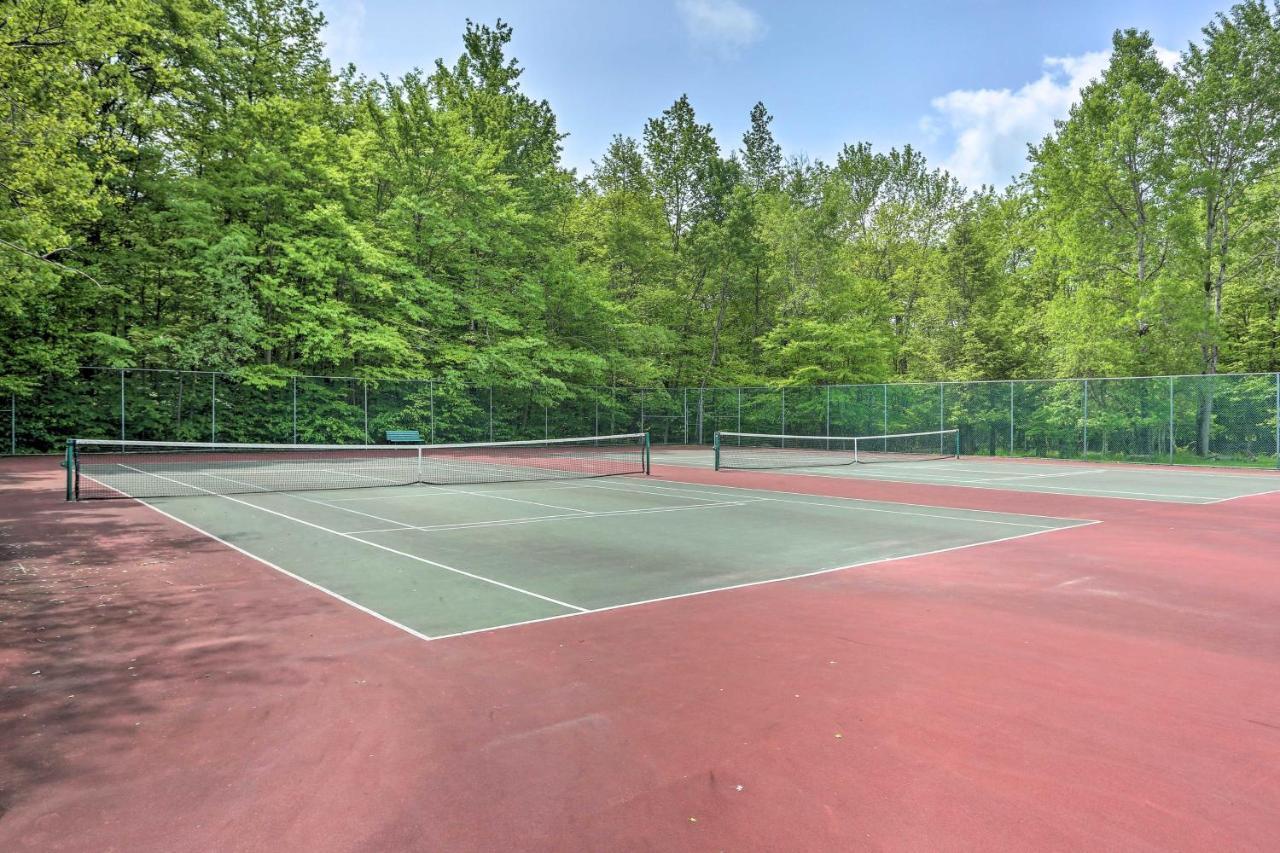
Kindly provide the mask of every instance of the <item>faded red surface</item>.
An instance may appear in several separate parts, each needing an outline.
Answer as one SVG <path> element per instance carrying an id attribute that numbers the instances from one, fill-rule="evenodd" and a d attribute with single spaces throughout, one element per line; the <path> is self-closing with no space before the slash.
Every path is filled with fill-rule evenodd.
<path id="1" fill-rule="evenodd" d="M 63 505 L 54 462 L 23 460 L 0 463 L 0 549 L 4 559 L 0 675 L 0 850 L 790 850 L 1022 848 L 1027 849 L 1274 849 L 1280 819 L 1280 494 L 1194 506 L 735 472 L 733 482 L 802 492 L 1103 519 L 1104 524 L 927 557 L 429 643 L 411 638 L 130 502 Z M 712 471 L 654 468 L 669 479 L 725 484 Z"/>

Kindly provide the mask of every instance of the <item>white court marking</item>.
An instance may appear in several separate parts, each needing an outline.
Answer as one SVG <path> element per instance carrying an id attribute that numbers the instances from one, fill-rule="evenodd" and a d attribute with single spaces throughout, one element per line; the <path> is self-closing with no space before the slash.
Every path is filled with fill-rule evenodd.
<path id="1" fill-rule="evenodd" d="M 328 533 L 409 559 L 413 560 L 512 591 L 524 594 L 563 607 L 580 612 L 588 612 L 586 608 L 566 602 L 490 578 L 473 573 L 422 557 L 404 552 L 378 543 L 358 538 L 352 534 L 339 531 L 231 496 L 218 493 L 155 473 L 132 468 L 135 472 L 165 480 L 189 488 L 195 488 L 212 496 L 283 518 Z M 315 503 L 326 505 L 318 501 L 308 501 Z"/>
<path id="2" fill-rule="evenodd" d="M 997 491 L 1021 491 L 1007 486 L 985 485 L 983 479 L 950 478 L 920 471 L 914 468 L 908 469 L 901 474 L 880 475 L 860 469 L 847 468 L 849 474 L 821 473 L 810 468 L 792 468 L 788 469 L 733 469 L 730 473 L 781 474 L 799 477 L 815 477 L 849 482 L 861 479 L 928 485 L 934 484 L 946 487 L 961 487 Z M 1081 487 L 1056 486 L 1036 484 L 1034 489 L 1022 490 L 1034 492 L 1057 492 L 1082 497 L 1112 498 L 1122 500 L 1140 500 L 1146 502 L 1210 505 L 1264 495 L 1280 493 L 1280 489 L 1262 491 L 1217 498 L 1168 492 L 1149 492 Z M 1253 480 L 1274 476 L 1267 473 L 1256 475 L 1235 475 L 1190 471 L 1144 471 L 1140 473 L 1161 476 L 1176 476 L 1182 474 Z M 709 469 L 710 465 L 673 462 L 656 459 L 653 464 L 705 469 Z M 902 463 L 917 466 L 923 463 Z M 1105 472 L 1118 469 L 1097 469 Z"/>
<path id="3" fill-rule="evenodd" d="M 1056 519 L 1074 523 L 1061 526 L 1023 525 L 1034 529 L 1012 535 L 921 552 L 876 558 L 855 563 L 826 567 L 811 571 L 594 608 L 586 608 L 408 553 L 275 510 L 151 472 L 130 468 L 136 472 L 201 491 L 211 496 L 272 515 L 355 542 L 563 607 L 573 612 L 431 636 L 391 619 L 231 543 L 144 500 L 136 499 L 139 503 L 285 575 L 299 581 L 419 639 L 434 640 L 463 636 L 572 617 L 787 581 L 884 563 L 957 551 L 1100 523 L 1096 520 Z M 966 516 L 945 516 L 926 513 L 901 512 L 849 505 L 870 502 L 863 499 L 839 499 L 841 504 L 816 504 L 854 511 L 887 511 L 896 514 L 973 521 L 982 524 L 1018 524 L 1001 520 L 973 518 L 972 514 L 998 514 L 980 510 L 966 511 Z M 660 491 L 647 493 L 660 495 L 665 492 L 687 493 L 701 484 L 682 484 L 678 489 L 646 483 L 646 487 Z M 663 508 L 669 510 L 703 508 L 740 505 L 756 501 L 734 501 L 690 506 Z M 616 491 L 646 491 L 639 489 L 617 489 L 592 481 L 581 481 L 582 488 L 601 488 Z M 349 509 L 299 495 L 291 495 L 307 502 L 342 510 Z M 735 491 L 764 491 L 813 497 L 803 493 L 777 492 L 728 486 Z M 810 501 L 796 501 L 780 498 L 759 498 L 789 503 L 814 504 Z M 356 514 L 379 518 L 370 514 L 349 510 Z M 705 489 L 702 494 L 715 494 L 713 490 Z M 395 529 L 413 529 L 404 525 Z"/>
<path id="4" fill-rule="evenodd" d="M 583 511 L 577 514 L 562 514 L 473 522 L 464 522 L 436 525 L 413 526 L 351 531 L 354 534 L 360 535 L 373 533 L 396 532 L 408 530 L 430 532 L 508 526 L 573 519 L 590 519 L 628 515 L 637 515 L 744 506 L 750 503 L 766 502 L 766 498 L 736 501 L 723 501 L 690 505 L 683 505 L 607 511 Z"/>
<path id="5" fill-rule="evenodd" d="M 991 510 L 971 509 L 956 509 L 963 515 L 955 516 L 938 515 L 936 511 L 944 508 L 929 505 L 848 497 L 833 498 L 846 503 L 871 503 L 925 509 L 933 512 L 919 513 L 873 508 L 868 510 L 906 515 L 915 515 L 952 520 L 969 520 L 975 515 L 1009 515 L 1082 523 L 1092 523 L 1098 520 L 1022 513 L 1009 513 Z M 682 483 L 678 481 L 661 481 L 671 485 L 662 485 L 646 482 L 644 487 L 685 494 L 690 486 L 702 490 L 701 494 L 712 494 L 724 497 L 733 497 L 721 490 L 728 489 L 738 492 L 744 491 L 772 495 L 780 494 L 816 498 L 828 497 L 809 493 L 774 489 L 727 485 L 710 487 L 694 483 Z M 812 501 L 793 501 L 767 496 L 765 500 L 806 504 Z M 587 486 L 601 489 L 618 490 L 598 483 L 594 483 Z M 978 518 L 973 520 L 983 523 L 1011 523 Z"/>

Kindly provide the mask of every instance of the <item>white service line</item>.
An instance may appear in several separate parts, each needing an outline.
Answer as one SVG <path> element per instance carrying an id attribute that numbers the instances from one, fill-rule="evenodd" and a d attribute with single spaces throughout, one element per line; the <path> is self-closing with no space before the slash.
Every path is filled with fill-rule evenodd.
<path id="1" fill-rule="evenodd" d="M 551 515 L 472 522 L 461 522 L 449 524 L 387 528 L 351 531 L 355 535 L 390 532 L 413 531 L 431 532 L 519 525 L 553 520 L 588 519 L 626 515 L 650 514 L 703 509 L 711 509 L 743 506 L 750 503 L 767 502 L 767 497 L 746 500 L 646 508 Z"/>
<path id="2" fill-rule="evenodd" d="M 384 517 L 346 507 L 336 505 L 320 499 L 306 497 L 295 492 L 276 492 L 265 487 L 221 475 L 204 473 L 201 475 L 257 489 L 262 493 L 275 494 L 282 494 L 314 504 L 392 524 L 400 525 L 406 528 L 411 526 L 397 520 Z"/>
<path id="3" fill-rule="evenodd" d="M 976 480 L 961 480 L 954 482 L 945 482 L 940 478 L 931 477 L 927 478 L 885 477 L 862 472 L 846 475 L 818 473 L 810 469 L 771 469 L 772 473 L 793 477 L 807 477 L 848 482 L 861 479 L 896 482 L 914 485 L 937 485 L 943 488 L 968 488 L 991 491 L 1016 492 L 1060 491 L 1073 496 L 1111 498 L 1149 502 L 1200 505 L 1210 504 L 1252 496 L 1242 495 L 1219 499 L 1209 499 L 1204 496 L 1163 493 L 1125 492 L 1092 488 L 1081 488 L 1042 486 L 1032 489 L 1019 490 L 1005 486 L 982 485 Z M 742 470 L 734 473 L 765 473 L 761 471 Z M 1183 498 L 1187 500 L 1161 500 L 1161 498 Z M 749 488 L 727 486 L 724 488 Z M 672 466 L 677 467 L 695 467 L 691 466 Z M 1140 497 L 1128 497 L 1133 494 Z"/>
<path id="4" fill-rule="evenodd" d="M 672 490 L 660 491 L 654 491 L 647 488 L 624 488 L 609 486 L 599 483 L 590 483 L 583 487 L 629 494 L 641 494 L 664 497 L 669 497 Z M 702 497 L 686 490 L 682 492 L 683 496 L 697 500 L 712 502 L 717 502 L 717 498 Z M 661 485 L 653 488 L 662 489 Z M 756 500 L 765 500 L 765 498 L 760 498 Z M 646 480 L 646 486 L 650 485 Z"/>
<path id="5" fill-rule="evenodd" d="M 485 494 L 470 491 L 451 486 L 444 487 L 440 486 L 430 486 L 434 488 L 444 489 L 447 493 L 458 493 L 481 497 L 527 504 L 552 509 L 557 509 L 580 513 L 587 513 L 592 511 L 573 507 L 551 504 L 525 499 L 493 494 Z"/>
<path id="6" fill-rule="evenodd" d="M 617 480 L 621 482 L 639 482 L 647 477 L 631 474 L 618 474 L 614 475 L 586 476 L 581 478 L 558 480 L 511 480 L 501 483 L 494 483 L 495 487 L 509 487 L 491 491 L 479 491 L 470 488 L 465 494 L 473 494 L 477 497 L 493 497 L 512 492 L 569 492 L 603 479 Z M 446 497 L 454 493 L 451 486 L 426 483 L 413 483 L 395 494 L 364 494 L 360 497 L 341 498 L 337 497 L 327 498 L 335 503 L 357 503 L 363 501 L 397 501 L 405 498 Z M 438 492 L 417 491 L 417 489 L 443 489 Z"/>
<path id="7" fill-rule="evenodd" d="M 814 503 L 810 501 L 789 501 L 769 496 L 781 494 L 812 498 L 832 498 L 847 503 L 863 504 L 870 503 L 935 510 L 944 508 L 934 506 L 893 501 L 884 501 L 862 498 L 814 495 L 810 493 L 740 486 L 724 486 L 708 487 L 695 483 L 684 483 L 674 481 L 664 481 L 702 489 L 704 494 L 717 494 L 723 497 L 733 497 L 721 489 L 731 489 L 737 492 L 745 491 L 766 495 L 765 499 L 800 504 Z M 971 515 L 991 515 L 1014 516 L 1073 522 L 1095 522 L 1095 519 L 1083 519 L 1024 513 L 1009 513 L 977 509 L 954 509 L 966 515 L 956 516 L 936 516 L 929 513 L 904 513 L 894 510 L 886 510 L 875 507 L 868 511 L 891 512 L 898 514 L 945 518 L 952 520 L 969 520 Z M 666 487 L 646 482 L 646 488 L 662 489 L 683 494 L 687 489 Z M 978 518 L 972 520 L 982 523 L 1011 523 L 1001 521 Z M 847 480 L 848 478 L 819 475 L 800 475 L 823 477 L 827 479 Z M 863 509 L 860 507 L 848 507 L 852 509 Z"/>
<path id="8" fill-rule="evenodd" d="M 228 495 L 224 495 L 152 472 L 142 470 L 125 465 L 125 468 L 188 488 L 193 488 L 213 496 L 273 515 L 399 556 L 532 597 L 578 612 L 587 612 L 588 609 L 503 582 L 460 569 L 432 560 L 359 538 L 352 534 L 339 531 Z"/>
<path id="9" fill-rule="evenodd" d="M 1082 470 L 1041 474 L 1023 474 L 991 477 L 977 478 L 977 482 L 990 482 L 1016 480 L 1030 480 L 1045 479 L 1106 473 L 1106 469 L 1080 469 Z"/>

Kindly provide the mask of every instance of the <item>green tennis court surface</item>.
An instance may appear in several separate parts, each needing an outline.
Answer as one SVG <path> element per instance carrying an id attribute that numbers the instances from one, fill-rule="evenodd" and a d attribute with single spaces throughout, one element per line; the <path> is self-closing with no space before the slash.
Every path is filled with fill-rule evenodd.
<path id="1" fill-rule="evenodd" d="M 1076 527 L 1089 521 L 914 506 L 670 483 L 637 476 L 606 479 L 458 487 L 411 486 L 348 490 L 152 498 L 147 502 L 169 515 L 369 611 L 429 638 L 791 577 L 871 562 Z"/>
<path id="2" fill-rule="evenodd" d="M 775 473 L 789 473 L 1034 492 L 1200 504 L 1280 491 L 1280 473 L 1171 468 L 1161 469 L 1124 464 L 1098 465 L 1077 462 L 1015 461 L 966 457 L 922 462 L 880 462 L 864 464 L 776 468 Z M 712 468 L 713 458 L 711 450 L 653 450 L 654 464 Z M 721 471 L 726 485 L 733 484 L 734 470 Z"/>

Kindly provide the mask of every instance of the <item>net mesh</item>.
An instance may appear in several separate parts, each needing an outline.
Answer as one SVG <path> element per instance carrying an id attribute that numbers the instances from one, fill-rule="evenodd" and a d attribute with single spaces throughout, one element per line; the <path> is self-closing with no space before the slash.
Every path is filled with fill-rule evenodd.
<path id="1" fill-rule="evenodd" d="M 838 466 L 873 463 L 930 461 L 957 457 L 957 430 L 947 430 L 854 437 L 780 435 L 722 432 L 718 434 L 716 467 L 721 468 L 774 468 Z"/>
<path id="2" fill-rule="evenodd" d="M 534 441 L 443 445 L 265 445 L 89 440 L 76 440 L 71 444 L 74 496 L 79 500 L 123 497 L 146 498 L 196 495 L 323 490 L 417 484 L 456 485 L 581 478 L 648 473 L 647 439 L 643 433 Z"/>

